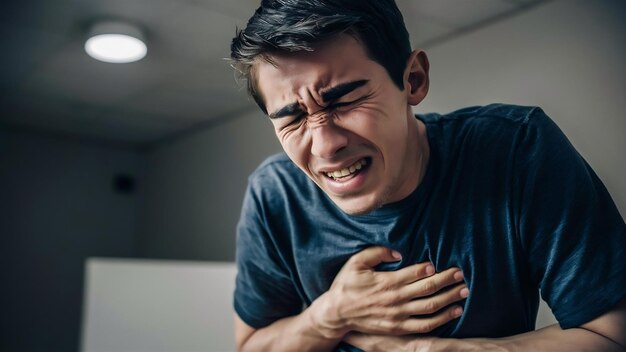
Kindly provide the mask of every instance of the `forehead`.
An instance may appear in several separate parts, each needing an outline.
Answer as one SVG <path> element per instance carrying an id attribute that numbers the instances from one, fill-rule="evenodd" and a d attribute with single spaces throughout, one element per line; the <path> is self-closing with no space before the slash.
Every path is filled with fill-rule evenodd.
<path id="1" fill-rule="evenodd" d="M 351 35 L 343 34 L 331 40 L 324 42 L 316 47 L 314 51 L 303 51 L 292 53 L 281 53 L 269 55 L 269 62 L 265 60 L 259 60 L 255 66 L 257 86 L 269 109 L 274 100 L 294 100 L 299 93 L 304 89 L 317 93 L 327 88 L 349 81 L 360 79 L 369 79 L 372 74 L 372 66 L 380 66 L 369 58 L 362 43 Z"/>

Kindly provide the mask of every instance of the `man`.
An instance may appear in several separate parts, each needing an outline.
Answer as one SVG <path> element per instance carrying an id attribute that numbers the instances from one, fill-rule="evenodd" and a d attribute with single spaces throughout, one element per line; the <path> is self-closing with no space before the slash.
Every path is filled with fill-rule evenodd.
<path id="1" fill-rule="evenodd" d="M 247 79 L 249 92 L 271 121 L 285 153 L 268 159 L 251 175 L 238 228 L 237 249 L 238 273 L 235 297 L 236 342 L 240 350 L 298 351 L 360 348 L 364 350 L 623 350 L 626 346 L 626 226 L 601 182 L 548 117 L 538 108 L 498 105 L 468 108 L 447 115 L 431 114 L 414 116 L 411 107 L 421 103 L 428 91 L 428 60 L 424 52 L 411 50 L 403 19 L 393 0 L 265 0 L 231 45 L 233 63 Z M 534 332 L 539 289 L 560 323 Z"/>

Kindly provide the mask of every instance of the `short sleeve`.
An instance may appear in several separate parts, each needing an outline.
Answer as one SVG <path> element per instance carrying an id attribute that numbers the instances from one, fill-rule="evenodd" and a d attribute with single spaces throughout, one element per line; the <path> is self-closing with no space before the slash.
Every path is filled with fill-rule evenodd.
<path id="1" fill-rule="evenodd" d="M 591 168 L 577 152 L 557 126 L 539 109 L 535 109 L 529 116 L 519 139 L 516 161 L 515 186 L 519 201 L 519 236 L 526 254 L 532 278 L 540 288 L 542 297 L 549 305 L 562 328 L 569 328 L 581 325 L 606 312 L 618 303 L 626 294 L 626 226 L 615 205 L 603 184 Z"/>
<path id="2" fill-rule="evenodd" d="M 241 214 L 237 229 L 237 269 L 236 286 L 234 296 L 234 307 L 236 312 L 245 323 L 254 328 L 258 329 L 268 325 L 279 319 L 300 313 L 303 304 L 295 289 L 289 272 L 277 249 L 277 244 L 267 226 L 266 217 L 262 203 L 262 190 L 261 183 L 251 178 L 245 195 Z"/>

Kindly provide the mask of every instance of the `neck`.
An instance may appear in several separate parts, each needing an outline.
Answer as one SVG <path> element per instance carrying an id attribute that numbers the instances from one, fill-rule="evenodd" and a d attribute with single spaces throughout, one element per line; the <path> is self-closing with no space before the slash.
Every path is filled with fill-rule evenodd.
<path id="1" fill-rule="evenodd" d="M 427 137 L 427 133 L 425 124 L 414 116 L 411 111 L 411 114 L 407 121 L 406 163 L 406 167 L 401 178 L 403 185 L 394 196 L 387 200 L 387 204 L 399 201 L 407 197 L 415 191 L 421 183 L 427 170 L 430 154 L 430 149 Z"/>
<path id="2" fill-rule="evenodd" d="M 427 169 L 430 155 L 430 147 L 428 141 L 426 127 L 424 123 L 420 120 L 414 117 L 415 123 L 417 127 L 416 136 L 417 134 L 416 153 L 416 157 L 415 157 L 417 169 L 416 175 L 417 175 L 416 183 L 413 189 L 414 191 L 420 185 L 423 179 Z"/>

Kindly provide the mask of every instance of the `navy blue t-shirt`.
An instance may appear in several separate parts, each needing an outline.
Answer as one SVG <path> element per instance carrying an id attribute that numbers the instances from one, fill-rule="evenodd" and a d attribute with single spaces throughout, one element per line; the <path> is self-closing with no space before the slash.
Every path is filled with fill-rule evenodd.
<path id="1" fill-rule="evenodd" d="M 382 270 L 394 270 L 419 262 L 432 261 L 439 272 L 455 265 L 464 272 L 470 295 L 465 301 L 463 316 L 433 331 L 432 335 L 443 337 L 502 337 L 534 330 L 539 290 L 563 328 L 578 326 L 610 310 L 626 293 L 626 226 L 603 184 L 558 128 L 540 108 L 499 105 L 463 109 L 447 115 L 433 114 L 417 115 L 425 123 L 430 147 L 430 159 L 423 181 L 408 198 L 361 216 L 346 215 L 284 154 L 270 157 L 251 175 L 237 232 L 237 255 L 238 271 L 234 301 L 235 310 L 241 319 L 253 328 L 262 328 L 279 319 L 297 314 L 328 289 L 337 273 L 349 257 L 367 247 L 377 245 L 393 248 L 402 254 L 403 261 L 389 264 Z"/>

